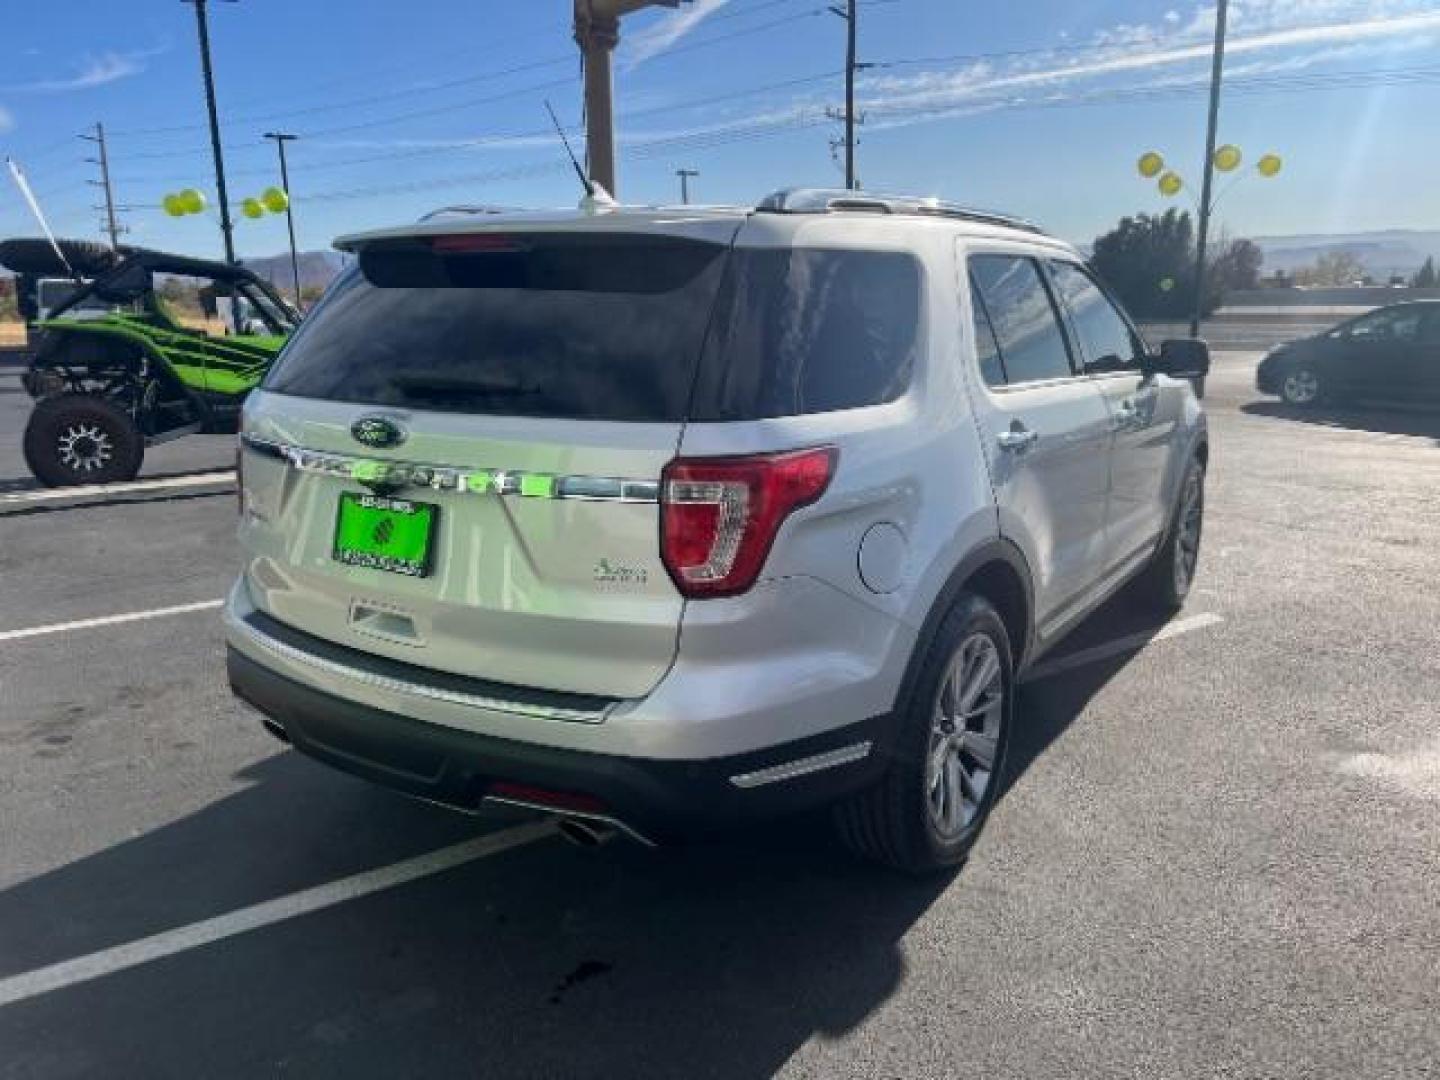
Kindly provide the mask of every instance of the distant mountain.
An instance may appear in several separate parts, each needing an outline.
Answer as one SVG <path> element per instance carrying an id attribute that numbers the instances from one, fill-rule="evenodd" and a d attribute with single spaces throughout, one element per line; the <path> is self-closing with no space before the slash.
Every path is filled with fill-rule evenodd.
<path id="1" fill-rule="evenodd" d="M 301 288 L 317 287 L 324 288 L 336 276 L 344 264 L 341 254 L 334 251 L 315 250 L 298 252 L 298 259 Z M 253 272 L 288 294 L 293 285 L 291 262 L 289 252 L 276 255 L 242 260 L 245 266 Z"/>
<path id="2" fill-rule="evenodd" d="M 1264 253 L 1263 273 L 1268 275 L 1280 270 L 1289 273 L 1314 263 L 1319 256 L 1328 252 L 1349 252 L 1361 261 L 1367 272 L 1379 280 L 1397 274 L 1409 277 L 1432 255 L 1440 259 L 1440 231 L 1401 230 L 1337 234 L 1307 234 L 1288 236 L 1252 237 Z"/>

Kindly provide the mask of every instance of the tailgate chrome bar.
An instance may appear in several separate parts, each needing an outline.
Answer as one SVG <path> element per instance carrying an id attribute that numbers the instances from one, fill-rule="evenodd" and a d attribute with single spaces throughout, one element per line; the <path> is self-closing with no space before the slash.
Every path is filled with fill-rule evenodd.
<path id="1" fill-rule="evenodd" d="M 263 438 L 246 433 L 241 435 L 241 442 L 248 450 L 285 461 L 299 472 L 314 473 L 392 489 L 417 488 L 484 495 L 516 495 L 520 497 L 599 502 L 658 503 L 660 488 L 659 481 L 580 475 L 560 475 L 498 469 L 472 468 L 379 459 L 313 450 Z"/>

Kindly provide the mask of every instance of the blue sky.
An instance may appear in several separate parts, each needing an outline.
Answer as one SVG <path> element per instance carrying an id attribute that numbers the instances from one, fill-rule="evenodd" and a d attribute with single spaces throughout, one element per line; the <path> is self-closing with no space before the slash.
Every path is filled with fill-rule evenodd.
<path id="1" fill-rule="evenodd" d="M 291 145 L 292 189 L 301 247 L 322 247 L 343 231 L 406 220 L 446 202 L 569 205 L 579 195 L 543 114 L 547 97 L 568 126 L 580 121 L 578 59 L 567 29 L 572 0 L 241 0 L 215 3 L 210 24 L 232 202 L 276 182 L 274 149 L 260 134 L 279 126 L 302 136 Z M 860 0 L 863 113 L 858 174 L 868 189 L 921 192 L 1021 213 L 1084 243 L 1124 214 L 1169 205 L 1134 172 L 1138 153 L 1155 148 L 1189 181 L 1199 176 L 1213 7 L 1131 0 Z M 1286 170 L 1272 182 L 1248 174 L 1220 204 L 1222 224 L 1234 236 L 1440 227 L 1440 2 L 1411 0 L 1234 0 L 1221 139 L 1242 146 L 1250 166 L 1265 150 L 1283 154 Z M 112 172 L 133 242 L 202 254 L 220 253 L 214 214 L 171 220 L 158 209 L 163 194 L 187 185 L 213 192 L 192 9 L 176 0 L 68 0 L 10 6 L 0 47 L 0 152 L 18 159 L 63 235 L 97 235 L 90 151 L 75 135 L 100 119 L 111 133 Z M 644 12 L 627 20 L 616 64 L 621 198 L 633 202 L 674 201 L 679 166 L 699 169 L 693 195 L 701 201 L 750 202 L 778 186 L 841 183 L 828 143 L 839 131 L 824 111 L 841 103 L 844 26 L 820 0 L 700 0 L 679 10 Z M 240 256 L 274 254 L 286 246 L 282 218 L 236 223 Z M 11 183 L 0 177 L 0 235 L 34 231 Z"/>

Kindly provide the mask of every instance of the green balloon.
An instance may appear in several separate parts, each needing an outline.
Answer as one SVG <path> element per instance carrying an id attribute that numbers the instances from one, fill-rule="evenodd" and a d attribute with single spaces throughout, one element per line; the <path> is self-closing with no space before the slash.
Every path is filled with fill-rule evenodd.
<path id="1" fill-rule="evenodd" d="M 163 209 L 167 215 L 174 217 L 178 217 L 182 216 L 187 212 L 183 201 L 180 195 L 173 193 L 164 195 L 162 202 Z"/>
<path id="2" fill-rule="evenodd" d="M 1175 283 L 1174 279 L 1170 277 L 1166 277 L 1161 280 L 1159 284 L 1160 289 L 1165 292 L 1172 291 L 1175 287 Z"/>
<path id="3" fill-rule="evenodd" d="M 205 196 L 196 188 L 187 188 L 178 193 L 178 197 L 186 213 L 196 214 L 202 212 L 206 206 Z"/>
<path id="4" fill-rule="evenodd" d="M 288 194 L 282 189 L 278 187 L 269 187 L 262 193 L 260 200 L 263 204 L 265 209 L 273 213 L 282 213 L 288 208 L 290 200 Z"/>
<path id="5" fill-rule="evenodd" d="M 247 198 L 242 201 L 241 207 L 242 213 L 246 218 L 255 219 L 261 218 L 264 213 L 264 208 L 259 199 L 253 198 Z"/>

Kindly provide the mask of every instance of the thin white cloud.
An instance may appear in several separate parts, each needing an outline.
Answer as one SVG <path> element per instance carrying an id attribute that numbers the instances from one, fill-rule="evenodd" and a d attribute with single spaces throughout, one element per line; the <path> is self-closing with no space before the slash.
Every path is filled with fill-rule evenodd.
<path id="1" fill-rule="evenodd" d="M 629 37 L 625 50 L 625 58 L 629 67 L 634 67 L 664 52 L 688 34 L 707 18 L 728 4 L 731 0 L 696 0 L 693 4 L 666 15 Z"/>
<path id="2" fill-rule="evenodd" d="M 992 64 L 981 62 L 960 69 L 875 77 L 863 83 L 863 105 L 869 108 L 935 110 L 972 104 L 1001 95 L 1043 94 L 1047 99 L 1057 99 L 1072 87 L 1099 82 L 1107 77 L 1197 64 L 1209 60 L 1212 45 L 1207 41 L 1186 42 L 1190 28 L 1153 41 L 1145 37 L 1150 28 L 1125 26 L 1106 31 L 1092 59 L 1065 59 L 1058 51 L 997 73 Z M 1226 49 L 1229 58 L 1309 48 L 1315 50 L 1313 64 L 1333 57 L 1338 47 L 1355 56 L 1367 47 L 1414 47 L 1417 40 L 1440 37 L 1440 10 L 1329 24 L 1290 27 L 1230 38 Z M 1297 54 L 1275 68 L 1310 66 Z"/>
<path id="3" fill-rule="evenodd" d="M 1 87 L 7 93 L 62 93 L 95 88 L 143 73 L 146 69 L 148 60 L 164 51 L 164 47 L 148 50 L 120 51 L 108 50 L 102 53 L 84 57 L 74 74 L 65 77 L 45 79 Z"/>
<path id="4" fill-rule="evenodd" d="M 0 106 L 0 133 L 4 133 L 13 130 L 15 126 L 15 120 L 13 114 L 3 106 Z"/>

